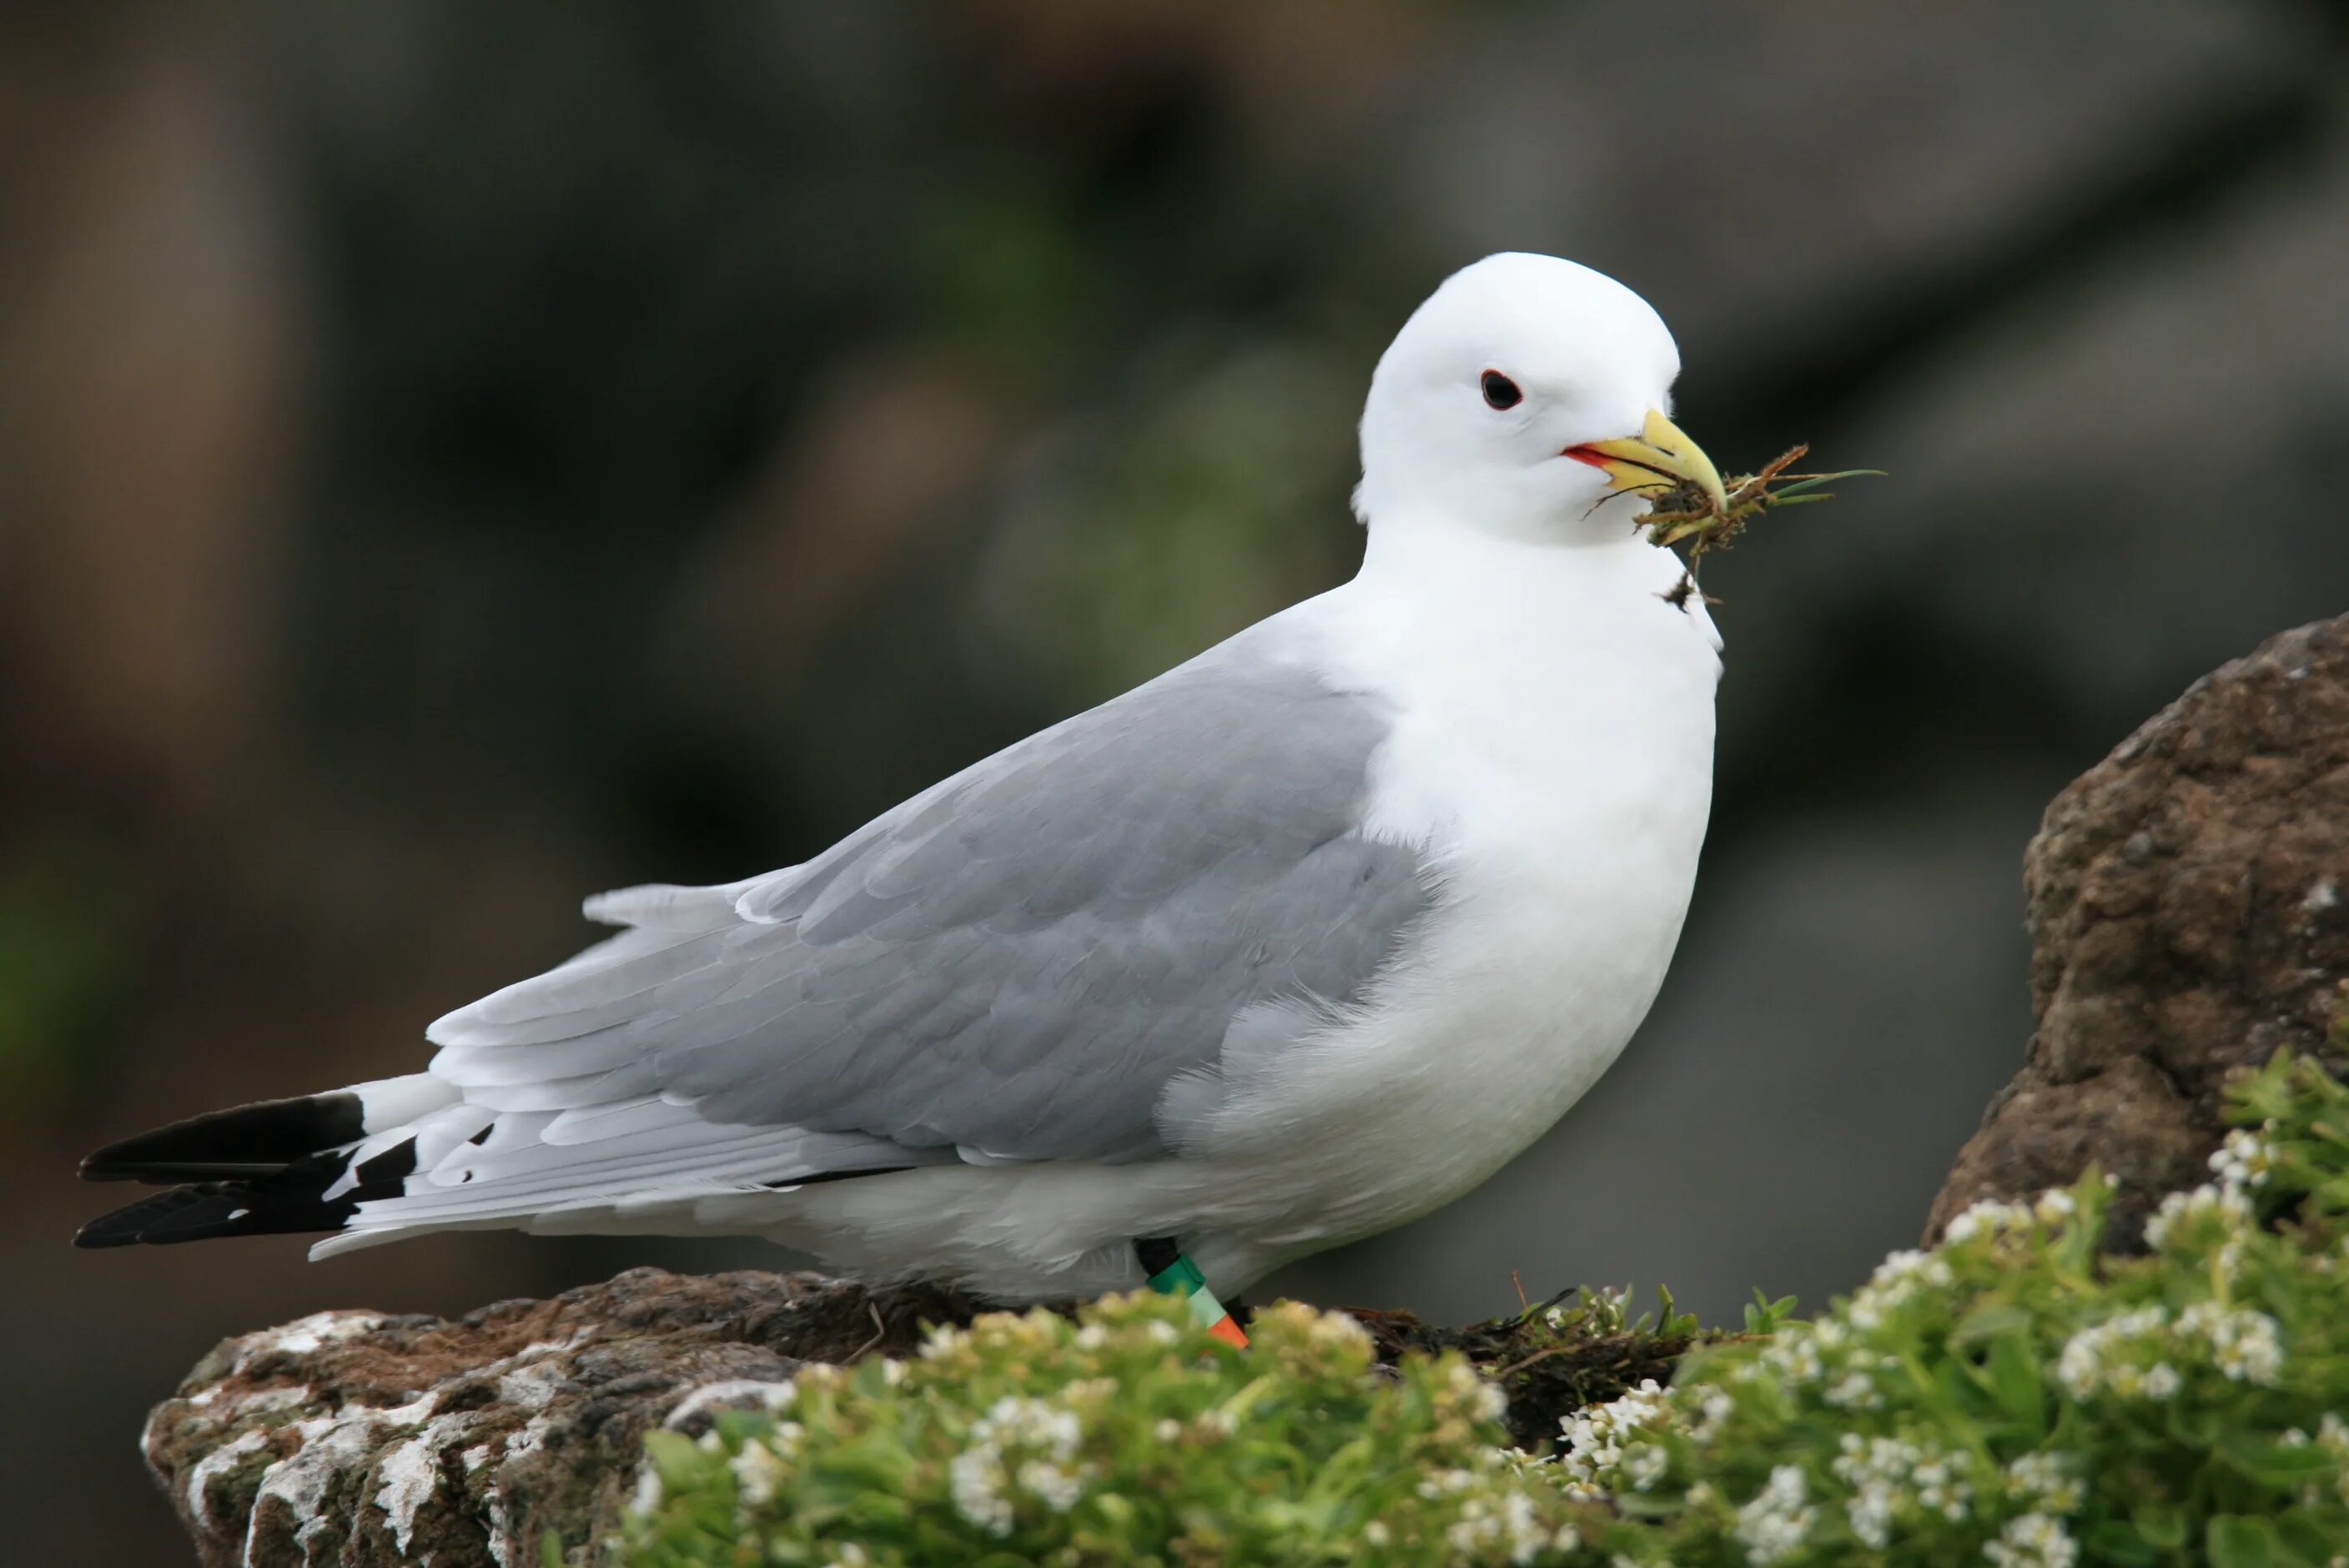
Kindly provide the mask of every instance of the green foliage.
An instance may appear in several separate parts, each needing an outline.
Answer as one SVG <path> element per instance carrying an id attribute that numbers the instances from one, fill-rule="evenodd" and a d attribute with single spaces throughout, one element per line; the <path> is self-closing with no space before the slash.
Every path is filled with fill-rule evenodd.
<path id="1" fill-rule="evenodd" d="M 712 1568 L 719 1564 L 1112 1563 L 1423 1563 L 1555 1554 L 1579 1518 L 1603 1519 L 1602 1511 L 1569 1499 L 1535 1465 L 1502 1448 L 1500 1394 L 1457 1354 L 1411 1358 L 1392 1374 L 1376 1373 L 1371 1337 L 1349 1318 L 1286 1303 L 1256 1315 L 1247 1352 L 1205 1338 L 1178 1301 L 1145 1295 L 1105 1300 L 1070 1321 L 1046 1311 L 982 1317 L 969 1330 L 936 1333 L 918 1360 L 804 1370 L 773 1415 L 729 1414 L 701 1440 L 659 1432 L 648 1439 L 650 1476 L 629 1541 L 636 1568 Z"/>
<path id="2" fill-rule="evenodd" d="M 94 830 L 59 831 L 13 846 L 0 857 L 0 1088 L 20 1108 L 67 1093 L 101 1077 L 111 1061 L 105 1027 L 130 994 L 139 925 L 147 918 L 150 889 L 146 872 L 122 845 Z"/>
<path id="3" fill-rule="evenodd" d="M 2213 1160 L 2213 1183 L 2168 1199 L 2147 1230 L 2152 1256 L 2116 1260 L 2096 1253 L 2111 1188 L 2095 1175 L 2029 1205 L 1982 1204 L 1960 1218 L 1936 1253 L 1895 1254 L 1864 1287 L 1813 1323 L 1781 1323 L 1770 1337 L 1693 1351 L 1669 1392 L 1650 1387 L 1570 1418 L 1559 1468 L 1569 1489 L 1613 1500 L 1621 1522 L 1593 1542 L 1640 1563 L 1989 1563 L 2004 1568 L 2078 1563 L 2328 1564 L 2349 1552 L 2349 1263 L 2343 1243 L 2349 1208 L 2349 1093 L 2310 1063 L 2279 1060 L 2239 1089 L 2239 1103 L 2262 1130 L 2235 1131 Z"/>
<path id="4" fill-rule="evenodd" d="M 2349 1091 L 2307 1062 L 2277 1061 L 2238 1091 L 2248 1119 L 2213 1159 L 2213 1183 L 2168 1199 L 2148 1229 L 2151 1256 L 2112 1260 L 2097 1252 L 2111 1187 L 2095 1175 L 2029 1205 L 1982 1204 L 1959 1219 L 1938 1251 L 1894 1254 L 1861 1289 L 1809 1323 L 1759 1297 L 1742 1336 L 1691 1350 L 1669 1390 L 1651 1381 L 1568 1417 L 1558 1454 L 1542 1460 L 1501 1449 L 1500 1393 L 1454 1353 L 1375 1369 L 1370 1338 L 1348 1318 L 1287 1305 L 1257 1315 L 1253 1350 L 1236 1353 L 1189 1330 L 1180 1305 L 1143 1297 L 1104 1302 L 1072 1323 L 1048 1313 L 994 1316 L 936 1336 L 919 1361 L 808 1370 L 772 1415 L 729 1415 L 703 1439 L 657 1433 L 626 1548 L 636 1568 L 779 1563 L 1896 1563 L 2327 1565 L 2349 1553 Z M 1549 1326 L 1562 1346 L 1623 1326 L 1619 1299 L 1588 1295 Z"/>

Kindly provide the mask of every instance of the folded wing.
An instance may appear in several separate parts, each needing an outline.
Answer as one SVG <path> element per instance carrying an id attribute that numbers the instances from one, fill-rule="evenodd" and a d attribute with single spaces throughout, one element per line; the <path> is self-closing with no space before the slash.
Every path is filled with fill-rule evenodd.
<path id="1" fill-rule="evenodd" d="M 1131 1161 L 1160 1157 L 1216 1099 L 1228 1045 L 1258 1057 L 1361 995 L 1431 900 L 1418 851 L 1361 831 L 1369 769 L 1390 725 L 1381 705 L 1266 646 L 1276 622 L 956 775 L 802 865 L 726 887 L 641 887 L 588 901 L 589 915 L 626 928 L 566 963 L 442 1017 L 427 1033 L 440 1048 L 427 1074 L 399 1081 L 398 1117 L 367 1116 L 363 1138 L 285 1166 L 303 1183 L 298 1202 L 244 1203 L 271 1181 L 206 1134 L 213 1164 L 238 1174 L 204 1210 L 203 1233 L 233 1233 L 240 1205 L 314 1224 L 321 1206 L 349 1244 L 416 1230 L 689 1204 L 694 1198 L 945 1161 Z M 107 1173 L 138 1176 L 137 1161 L 116 1160 Z M 173 1236 L 191 1233 L 183 1201 Z"/>

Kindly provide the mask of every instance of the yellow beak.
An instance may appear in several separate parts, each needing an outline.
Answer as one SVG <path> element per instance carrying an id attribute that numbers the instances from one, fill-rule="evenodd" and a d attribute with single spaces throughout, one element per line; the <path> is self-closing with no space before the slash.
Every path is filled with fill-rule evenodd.
<path id="1" fill-rule="evenodd" d="M 1646 491 L 1657 497 L 1682 483 L 1692 483 L 1708 494 L 1717 510 L 1726 511 L 1725 488 L 1714 464 L 1685 433 L 1658 410 L 1647 412 L 1641 435 L 1568 448 L 1564 455 L 1596 467 L 1608 475 L 1610 489 L 1620 491 Z"/>

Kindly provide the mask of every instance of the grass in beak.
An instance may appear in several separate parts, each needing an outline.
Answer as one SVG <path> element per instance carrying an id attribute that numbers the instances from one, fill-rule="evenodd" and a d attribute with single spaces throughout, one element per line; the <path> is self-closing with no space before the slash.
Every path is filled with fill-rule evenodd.
<path id="1" fill-rule="evenodd" d="M 1857 469 L 1821 473 L 1795 473 L 1787 471 L 1808 452 L 1808 446 L 1797 444 L 1754 474 L 1734 477 L 1725 483 L 1726 505 L 1716 506 L 1709 494 L 1695 484 L 1684 482 L 1661 494 L 1640 524 L 1652 543 L 1661 546 L 1685 545 L 1688 575 L 1678 593 L 1680 603 L 1695 588 L 1695 573 L 1705 553 L 1730 548 L 1755 519 L 1778 507 L 1832 500 L 1834 493 L 1820 487 L 1853 477 L 1882 477 L 1884 470 Z"/>

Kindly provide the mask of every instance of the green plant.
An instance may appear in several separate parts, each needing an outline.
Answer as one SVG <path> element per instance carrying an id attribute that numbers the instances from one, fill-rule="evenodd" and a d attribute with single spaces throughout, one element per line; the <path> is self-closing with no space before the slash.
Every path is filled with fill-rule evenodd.
<path id="1" fill-rule="evenodd" d="M 2148 1230 L 2150 1255 L 2116 1260 L 2097 1252 L 2111 1188 L 2097 1175 L 2027 1204 L 1982 1204 L 1961 1216 L 1938 1251 L 1894 1254 L 1861 1289 L 1805 1323 L 1783 1301 L 1749 1310 L 1746 1334 L 1690 1351 L 1669 1389 L 1652 1380 L 1568 1417 L 1554 1458 L 1502 1449 L 1501 1393 L 1456 1353 L 1375 1368 L 1370 1340 L 1350 1319 L 1287 1304 L 1257 1315 L 1254 1350 L 1238 1353 L 1191 1332 L 1178 1303 L 1115 1299 L 1078 1315 L 995 1315 L 934 1337 L 920 1360 L 805 1370 L 771 1414 L 728 1414 L 701 1439 L 656 1433 L 626 1551 L 637 1568 L 715 1568 L 715 1564 L 1246 1563 L 1888 1563 L 2331 1565 L 2349 1556 L 2349 1091 L 2309 1062 L 2281 1059 L 2238 1087 L 2241 1130 L 2213 1158 L 2213 1182 L 2167 1200 Z M 1623 1326 L 1619 1302 L 1591 1296 L 1548 1326 L 1563 1343 Z"/>
<path id="2" fill-rule="evenodd" d="M 1047 1311 L 982 1317 L 968 1329 L 935 1332 L 919 1359 L 804 1369 L 772 1414 L 726 1414 L 702 1439 L 652 1433 L 643 1510 L 630 1534 L 630 1562 L 644 1568 L 764 1563 L 1443 1563 L 1555 1559 L 1602 1510 L 1567 1497 L 1537 1464 L 1502 1447 L 1501 1395 L 1458 1354 L 1413 1357 L 1392 1374 L 1375 1371 L 1371 1338 L 1350 1319 L 1286 1303 L 1256 1315 L 1247 1352 L 1205 1338 L 1178 1301 L 1140 1295 L 1088 1306 L 1074 1323 Z"/>
<path id="3" fill-rule="evenodd" d="M 2096 1251 L 2111 1187 L 2096 1175 L 2028 1205 L 1982 1203 L 1961 1217 L 1936 1252 L 1899 1253 L 1816 1322 L 1783 1324 L 1768 1339 L 1694 1351 L 1668 1392 L 1651 1387 L 1570 1419 L 1560 1465 L 1569 1488 L 1612 1501 L 1621 1523 L 1602 1535 L 1606 1550 L 1641 1563 L 1987 1563 L 2004 1568 L 2087 1563 L 2329 1564 L 2349 1553 L 2349 1259 L 2343 1245 L 2349 1208 L 2349 1092 L 2310 1062 L 2281 1059 L 2238 1087 L 2237 1104 L 2261 1130 L 2235 1131 L 2213 1158 L 2211 1184 L 2168 1198 L 2149 1228 L 2150 1256 L 2113 1260 Z"/>

